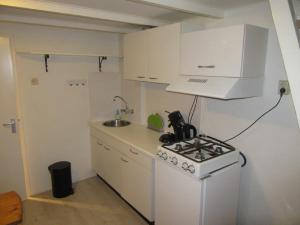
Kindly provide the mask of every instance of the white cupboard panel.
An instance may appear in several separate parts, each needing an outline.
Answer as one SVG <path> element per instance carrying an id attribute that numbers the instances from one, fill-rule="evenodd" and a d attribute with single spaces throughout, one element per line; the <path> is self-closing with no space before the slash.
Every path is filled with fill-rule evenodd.
<path id="1" fill-rule="evenodd" d="M 123 51 L 124 59 L 124 76 L 126 79 L 137 80 L 145 80 L 146 78 L 147 73 L 148 55 L 148 36 L 147 31 L 140 31 L 142 32 L 138 32 L 127 34 L 124 37 L 124 53 Z"/>
<path id="2" fill-rule="evenodd" d="M 182 34 L 181 43 L 181 51 L 180 60 L 181 58 L 180 70 L 181 74 L 186 75 L 224 76 L 225 77 L 238 77 L 241 75 L 243 54 L 244 34 L 244 25 L 222 28 L 199 31 Z"/>
<path id="3" fill-rule="evenodd" d="M 168 83 L 176 76 L 179 74 L 179 55 L 180 33 L 180 24 L 173 24 L 165 27 L 157 28 L 150 30 L 149 34 L 148 53 L 148 67 L 147 80 L 151 82 Z"/>
<path id="4" fill-rule="evenodd" d="M 149 221 L 153 221 L 153 182 L 152 171 L 147 170 L 137 163 L 124 155 L 120 157 L 121 161 L 122 174 L 121 191 L 121 196 L 125 199 L 134 207 L 146 217 Z"/>

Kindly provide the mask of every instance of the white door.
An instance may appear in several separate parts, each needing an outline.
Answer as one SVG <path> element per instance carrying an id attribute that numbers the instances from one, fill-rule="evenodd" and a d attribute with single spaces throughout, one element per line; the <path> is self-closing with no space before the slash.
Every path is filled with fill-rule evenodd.
<path id="1" fill-rule="evenodd" d="M 23 164 L 19 138 L 18 126 L 13 124 L 17 119 L 16 89 L 13 67 L 13 62 L 9 39 L 7 38 L 0 37 L 0 193 L 15 190 L 22 198 L 26 198 L 24 169 Z"/>
<path id="2" fill-rule="evenodd" d="M 181 26 L 179 23 L 170 25 L 153 29 L 149 33 L 149 38 L 150 40 L 148 46 L 149 55 L 148 58 L 148 69 L 147 80 L 151 82 L 169 83 L 175 79 L 179 73 L 179 57 L 180 35 L 180 30 Z"/>
<path id="3" fill-rule="evenodd" d="M 153 217 L 152 200 L 153 199 L 152 192 L 152 183 L 153 185 L 152 177 L 152 173 L 150 170 L 146 169 L 135 162 L 131 159 L 123 155 L 121 158 L 121 170 L 122 174 L 121 191 L 121 196 L 125 199 L 145 217 L 150 221 L 153 221 Z"/>
<path id="4" fill-rule="evenodd" d="M 148 39 L 148 32 L 150 31 L 141 31 L 139 32 L 131 33 L 125 35 L 124 40 L 124 77 L 125 79 L 136 80 L 144 81 L 146 79 L 148 71 L 147 72 L 148 56 L 148 45 L 147 47 Z"/>

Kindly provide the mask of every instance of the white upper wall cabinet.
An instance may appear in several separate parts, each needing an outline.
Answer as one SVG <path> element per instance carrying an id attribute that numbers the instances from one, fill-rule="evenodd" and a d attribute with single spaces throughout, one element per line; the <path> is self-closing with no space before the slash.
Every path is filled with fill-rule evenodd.
<path id="1" fill-rule="evenodd" d="M 127 34 L 124 38 L 124 78 L 126 79 L 162 83 L 170 83 L 175 76 L 179 74 L 179 49 L 180 41 L 181 23 L 169 25 L 139 32 Z"/>
<path id="2" fill-rule="evenodd" d="M 176 23 L 143 31 L 127 34 L 124 37 L 124 78 L 126 79 L 150 82 L 165 83 L 169 83 L 173 81 L 179 73 L 179 66 L 180 38 L 182 33 L 198 30 L 202 28 L 200 25 L 187 23 Z"/>
<path id="3" fill-rule="evenodd" d="M 124 75 L 126 79 L 138 80 L 139 79 L 145 79 L 146 77 L 148 60 L 147 47 L 148 31 L 140 31 L 142 32 L 138 32 L 127 34 L 124 37 L 124 54 L 123 52 L 124 60 Z"/>
<path id="4" fill-rule="evenodd" d="M 262 28 L 250 25 L 237 25 L 235 26 L 204 30 L 182 34 L 181 38 L 180 61 L 180 73 L 183 75 L 198 75 L 207 76 L 230 77 L 254 77 L 263 76 L 264 72 L 267 41 L 267 29 Z"/>

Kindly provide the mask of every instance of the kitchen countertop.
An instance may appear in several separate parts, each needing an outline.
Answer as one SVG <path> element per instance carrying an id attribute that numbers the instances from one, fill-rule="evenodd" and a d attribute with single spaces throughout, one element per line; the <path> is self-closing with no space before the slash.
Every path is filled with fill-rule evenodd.
<path id="1" fill-rule="evenodd" d="M 121 141 L 138 149 L 148 155 L 152 157 L 156 156 L 158 146 L 163 144 L 159 141 L 160 133 L 152 130 L 143 125 L 135 123 L 132 123 L 128 126 L 114 128 L 116 127 L 107 127 L 103 125 L 102 126 L 103 121 L 90 121 L 89 124 L 91 127 L 99 130 Z"/>

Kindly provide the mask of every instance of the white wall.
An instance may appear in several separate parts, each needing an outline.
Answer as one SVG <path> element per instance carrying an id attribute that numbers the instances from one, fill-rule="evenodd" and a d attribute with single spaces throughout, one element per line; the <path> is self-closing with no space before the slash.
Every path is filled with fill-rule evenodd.
<path id="1" fill-rule="evenodd" d="M 19 85 L 21 90 L 22 120 L 25 132 L 26 154 L 31 194 L 35 194 L 50 189 L 50 177 L 47 166 L 56 161 L 65 160 L 72 162 L 72 168 L 73 182 L 94 175 L 91 168 L 88 120 L 92 118 L 104 118 L 109 117 L 112 110 L 108 106 L 113 96 L 120 93 L 121 87 L 118 58 L 110 58 L 103 63 L 103 73 L 98 73 L 98 57 L 72 56 L 64 56 L 50 55 L 49 64 L 49 72 L 45 73 L 43 57 L 39 55 L 25 54 L 18 53 L 16 57 L 17 74 L 19 79 Z M 119 55 L 119 36 L 115 34 L 48 27 L 0 23 L 0 36 L 9 36 L 12 40 L 17 51 L 65 52 L 86 54 Z M 66 82 L 73 79 L 83 79 L 89 81 L 89 86 L 71 87 Z M 32 85 L 31 81 L 34 77 L 39 80 L 38 85 Z M 90 96 L 93 96 L 90 103 Z"/>
<path id="2" fill-rule="evenodd" d="M 251 225 L 255 224 L 264 225 L 270 224 L 275 225 L 293 225 L 300 224 L 300 194 L 299 190 L 300 184 L 300 166 L 299 162 L 300 154 L 299 148 L 300 144 L 300 133 L 297 124 L 296 116 L 291 96 L 285 96 L 277 109 L 272 112 L 260 121 L 246 133 L 231 142 L 232 144 L 245 153 L 248 159 L 248 164 L 242 170 L 238 224 L 243 225 Z M 228 13 L 226 19 L 206 25 L 209 27 L 220 26 L 243 23 L 248 23 L 269 28 L 269 34 L 267 58 L 265 73 L 264 93 L 262 97 L 244 100 L 224 101 L 209 99 L 202 106 L 202 111 L 201 130 L 208 134 L 223 139 L 231 137 L 250 124 L 260 115 L 276 103 L 279 97 L 277 92 L 278 80 L 282 80 L 287 79 L 277 38 L 268 3 L 263 3 L 240 9 Z"/>
<path id="3" fill-rule="evenodd" d="M 248 160 L 247 166 L 242 168 L 238 223 L 240 225 L 300 225 L 300 174 L 299 176 L 300 166 L 299 160 L 300 156 L 300 134 L 297 124 L 296 116 L 291 96 L 285 96 L 277 109 L 272 112 L 260 121 L 246 133 L 231 142 L 235 147 L 244 152 Z M 205 20 L 206 27 L 212 27 L 246 23 L 265 27 L 269 29 L 267 57 L 265 76 L 264 92 L 262 97 L 240 100 L 225 101 L 205 98 L 201 98 L 202 104 L 198 106 L 194 122 L 203 132 L 221 139 L 229 138 L 246 127 L 264 112 L 275 104 L 279 97 L 277 91 L 278 81 L 287 79 L 279 46 L 270 10 L 268 3 L 261 3 L 228 12 L 225 19 L 217 20 Z M 164 92 L 165 85 L 153 84 L 141 84 L 140 88 L 141 121 L 145 122 L 147 114 L 158 112 L 162 114 L 166 121 L 166 116 L 162 111 L 180 109 L 186 117 L 193 97 L 185 95 Z M 136 89 L 123 89 L 128 92 L 136 91 Z M 203 24 L 201 18 L 193 21 Z"/>
<path id="4" fill-rule="evenodd" d="M 155 113 L 159 113 L 163 118 L 165 122 L 165 129 L 168 130 L 167 125 L 168 127 L 168 114 L 164 112 L 166 110 L 170 112 L 178 110 L 181 112 L 186 122 L 188 117 L 189 111 L 194 99 L 194 96 L 168 92 L 165 91 L 166 85 L 162 84 L 149 83 L 145 83 L 142 88 L 144 95 L 144 103 L 143 101 L 144 109 L 143 119 L 142 121 L 146 122 L 149 115 Z M 199 129 L 200 119 L 200 98 L 199 98 L 195 113 L 193 119 L 192 123 Z"/>

